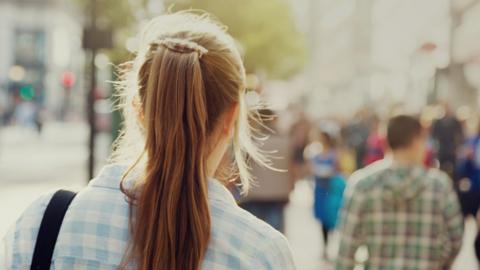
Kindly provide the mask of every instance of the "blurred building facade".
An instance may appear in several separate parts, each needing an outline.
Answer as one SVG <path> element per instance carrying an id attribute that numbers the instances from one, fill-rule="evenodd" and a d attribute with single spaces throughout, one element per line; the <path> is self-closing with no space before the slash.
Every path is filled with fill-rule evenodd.
<path id="1" fill-rule="evenodd" d="M 398 103 L 404 103 L 409 111 L 417 111 L 428 103 L 443 99 L 451 101 L 454 106 L 468 105 L 472 107 L 478 107 L 478 101 L 480 66 L 480 34 L 478 26 L 480 22 L 480 0 L 407 0 L 403 1 L 389 0 L 290 0 L 299 25 L 303 30 L 310 42 L 310 64 L 305 72 L 308 82 L 308 107 L 311 114 L 318 116 L 335 113 L 350 114 L 360 106 L 365 105 L 373 106 L 381 112 Z"/>
<path id="2" fill-rule="evenodd" d="M 48 113 L 59 115 L 69 91 L 81 93 L 73 95 L 70 104 L 72 108 L 82 109 L 82 80 L 84 56 L 81 47 L 82 28 L 80 14 L 72 8 L 72 3 L 58 0 L 0 0 L 0 24 L 3 28 L 0 32 L 0 59 L 0 89 L 9 100 L 7 103 L 10 107 L 24 102 L 33 101 L 39 108 L 47 108 Z"/>

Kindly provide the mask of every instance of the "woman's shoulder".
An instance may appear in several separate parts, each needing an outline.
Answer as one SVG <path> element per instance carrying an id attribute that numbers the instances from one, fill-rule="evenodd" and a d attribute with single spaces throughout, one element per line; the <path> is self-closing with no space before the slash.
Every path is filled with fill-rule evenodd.
<path id="1" fill-rule="evenodd" d="M 236 205 L 232 205 L 220 207 L 214 205 L 211 209 L 212 215 L 212 243 L 211 248 L 213 252 L 217 251 L 226 252 L 232 251 L 240 258 L 244 257 L 254 264 L 255 269 L 295 269 L 291 250 L 288 242 L 285 236 L 263 221 Z"/>

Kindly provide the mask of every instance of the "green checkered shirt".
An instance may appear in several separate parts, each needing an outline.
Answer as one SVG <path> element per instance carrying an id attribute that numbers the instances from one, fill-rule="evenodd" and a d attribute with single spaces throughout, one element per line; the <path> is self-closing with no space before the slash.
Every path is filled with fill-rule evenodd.
<path id="1" fill-rule="evenodd" d="M 407 269 L 412 270 L 448 269 L 460 249 L 463 235 L 463 221 L 457 197 L 452 187 L 451 181 L 446 174 L 434 169 L 427 170 L 422 167 L 402 167 L 393 165 L 391 161 L 383 160 L 354 174 L 348 184 L 345 194 L 345 206 L 342 213 L 341 222 L 341 239 L 339 255 L 336 265 L 337 270 L 351 270 L 356 266 L 355 253 L 360 246 L 366 246 L 369 256 L 365 264 L 366 269 L 371 270 Z"/>

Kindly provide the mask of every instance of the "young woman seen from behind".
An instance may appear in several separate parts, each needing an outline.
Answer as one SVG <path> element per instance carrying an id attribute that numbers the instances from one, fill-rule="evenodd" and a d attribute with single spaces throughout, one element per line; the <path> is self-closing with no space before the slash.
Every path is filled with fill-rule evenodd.
<path id="1" fill-rule="evenodd" d="M 124 94 L 122 103 L 125 117 L 125 127 L 114 154 L 112 164 L 104 167 L 99 175 L 77 195 L 69 207 L 61 228 L 52 262 L 53 269 L 193 269 L 294 269 L 290 250 L 284 236 L 239 208 L 223 184 L 213 178 L 221 160 L 232 141 L 235 154 L 235 160 L 244 189 L 248 189 L 249 175 L 245 161 L 247 155 L 258 162 L 268 166 L 267 160 L 257 152 L 251 138 L 243 96 L 245 89 L 245 72 L 241 58 L 232 38 L 226 33 L 223 27 L 206 16 L 183 12 L 159 17 L 150 22 L 140 36 L 141 45 L 134 61 L 126 65 L 122 81 L 117 85 Z M 5 239 L 5 260 L 8 269 L 23 269 L 30 264 L 40 221 L 51 194 L 38 199 L 23 214 Z"/>

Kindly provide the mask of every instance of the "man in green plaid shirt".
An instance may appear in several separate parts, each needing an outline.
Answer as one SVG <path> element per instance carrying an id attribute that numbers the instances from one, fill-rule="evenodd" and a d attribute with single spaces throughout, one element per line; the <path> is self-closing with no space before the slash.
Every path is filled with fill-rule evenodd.
<path id="1" fill-rule="evenodd" d="M 369 256 L 364 266 L 369 270 L 391 270 L 395 269 L 424 270 L 449 269 L 461 247 L 463 232 L 463 221 L 457 197 L 452 187 L 452 183 L 447 175 L 437 170 L 424 168 L 423 163 L 426 141 L 426 135 L 418 120 L 409 116 L 398 116 L 391 119 L 388 125 L 387 138 L 392 153 L 390 157 L 355 173 L 349 182 L 345 195 L 345 203 L 341 219 L 341 239 L 339 255 L 336 265 L 337 270 L 351 270 L 356 266 L 355 254 L 360 246 L 366 246 Z"/>

